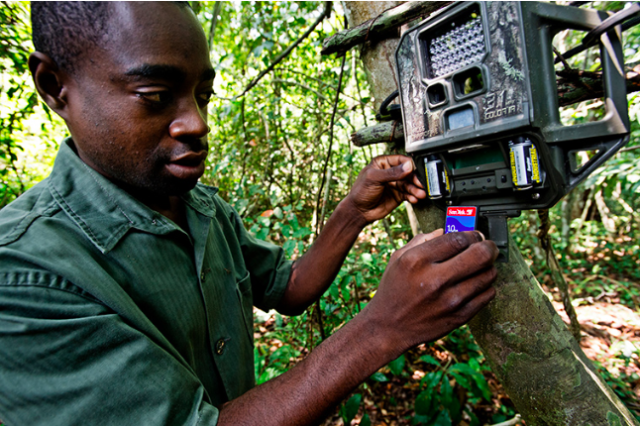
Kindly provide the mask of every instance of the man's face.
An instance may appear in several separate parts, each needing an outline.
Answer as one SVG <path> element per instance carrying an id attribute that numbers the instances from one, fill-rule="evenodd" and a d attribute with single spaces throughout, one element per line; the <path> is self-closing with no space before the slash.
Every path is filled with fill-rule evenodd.
<path id="1" fill-rule="evenodd" d="M 212 93 L 213 69 L 210 62 L 206 38 L 192 11 L 174 4 L 149 2 L 145 3 L 114 3 L 108 39 L 82 61 L 68 88 L 68 103 L 67 122 L 80 157 L 91 167 L 131 192 L 142 197 L 163 197 L 181 194 L 193 188 L 204 171 L 204 163 L 208 150 L 207 104 Z"/>

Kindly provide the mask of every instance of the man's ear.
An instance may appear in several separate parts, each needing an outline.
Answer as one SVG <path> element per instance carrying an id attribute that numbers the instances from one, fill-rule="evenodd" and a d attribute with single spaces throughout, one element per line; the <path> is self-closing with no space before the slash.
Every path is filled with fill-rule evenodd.
<path id="1" fill-rule="evenodd" d="M 66 82 L 68 78 L 68 74 L 61 71 L 53 59 L 49 55 L 36 51 L 29 56 L 28 65 L 34 80 L 35 85 L 38 92 L 47 105 L 64 119 L 67 120 L 67 102 L 68 100 Z"/>

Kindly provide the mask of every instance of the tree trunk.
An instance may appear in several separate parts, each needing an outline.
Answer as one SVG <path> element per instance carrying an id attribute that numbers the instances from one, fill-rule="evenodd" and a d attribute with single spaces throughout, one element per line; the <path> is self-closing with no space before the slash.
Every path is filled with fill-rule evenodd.
<path id="1" fill-rule="evenodd" d="M 515 243 L 510 241 L 509 263 L 498 264 L 499 273 L 496 285 L 497 297 L 471 321 L 470 328 L 493 370 L 528 425 L 638 425 L 634 418 L 600 377 L 552 306 L 522 257 Z M 384 98 L 397 88 L 393 69 L 395 62 L 394 52 L 399 39 L 391 38 L 373 45 L 369 42 L 363 46 L 361 55 L 377 107 Z M 344 2 L 351 27 L 375 17 L 395 2 Z M 426 232 L 443 227 L 444 213 L 426 203 L 414 208 L 421 229 Z"/>

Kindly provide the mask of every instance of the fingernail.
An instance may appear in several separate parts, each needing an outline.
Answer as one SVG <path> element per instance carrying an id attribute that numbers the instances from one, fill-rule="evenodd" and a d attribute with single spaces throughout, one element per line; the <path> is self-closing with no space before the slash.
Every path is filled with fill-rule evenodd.
<path id="1" fill-rule="evenodd" d="M 485 236 L 484 235 L 481 231 L 475 231 L 480 237 L 480 241 L 482 241 L 486 240 Z"/>
<path id="2" fill-rule="evenodd" d="M 408 161 L 403 164 L 402 168 L 404 172 L 409 172 L 413 170 L 413 165 L 411 161 Z"/>

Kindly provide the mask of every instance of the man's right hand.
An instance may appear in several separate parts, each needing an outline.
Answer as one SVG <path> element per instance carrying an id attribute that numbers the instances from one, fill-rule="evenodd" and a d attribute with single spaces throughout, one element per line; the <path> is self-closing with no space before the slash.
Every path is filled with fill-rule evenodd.
<path id="1" fill-rule="evenodd" d="M 491 285 L 497 274 L 494 264 L 499 252 L 492 241 L 486 241 L 479 232 L 465 232 L 442 235 L 442 229 L 429 234 L 422 234 L 415 237 L 404 247 L 392 255 L 375 296 L 362 313 L 373 323 L 378 330 L 389 337 L 392 350 L 397 350 L 399 354 L 418 344 L 435 340 L 467 322 L 495 297 L 495 290 Z"/>
<path id="2" fill-rule="evenodd" d="M 419 235 L 404 247 L 392 255 L 376 295 L 363 311 L 318 346 L 301 362 L 285 373 L 256 387 L 243 395 L 225 404 L 220 412 L 218 425 L 306 425 L 319 423 L 323 416 L 373 373 L 408 349 L 420 343 L 434 340 L 465 323 L 494 297 L 496 291 L 490 286 L 497 276 L 493 264 L 499 252 L 493 242 L 484 241 L 481 234 L 473 232 L 442 235 L 442 230 L 426 235 Z"/>

